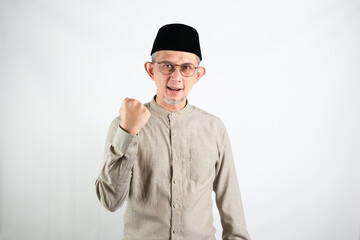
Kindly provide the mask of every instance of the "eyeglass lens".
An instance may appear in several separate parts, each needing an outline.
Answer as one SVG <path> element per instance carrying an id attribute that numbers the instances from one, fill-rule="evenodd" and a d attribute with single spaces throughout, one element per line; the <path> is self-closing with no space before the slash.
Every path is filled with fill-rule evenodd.
<path id="1" fill-rule="evenodd" d="M 194 74 L 196 69 L 194 65 L 190 63 L 185 63 L 180 65 L 180 70 L 181 74 L 185 77 L 189 77 L 193 75 Z M 170 62 L 161 62 L 160 64 L 159 62 L 161 72 L 164 74 L 169 75 L 173 73 L 174 72 L 177 65 L 174 64 Z"/>

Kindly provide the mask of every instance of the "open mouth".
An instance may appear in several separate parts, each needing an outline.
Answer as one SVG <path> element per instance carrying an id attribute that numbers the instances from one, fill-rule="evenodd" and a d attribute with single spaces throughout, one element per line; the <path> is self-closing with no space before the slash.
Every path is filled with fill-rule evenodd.
<path id="1" fill-rule="evenodd" d="M 183 89 L 181 88 L 176 88 L 167 86 L 168 89 L 172 91 L 179 91 Z"/>

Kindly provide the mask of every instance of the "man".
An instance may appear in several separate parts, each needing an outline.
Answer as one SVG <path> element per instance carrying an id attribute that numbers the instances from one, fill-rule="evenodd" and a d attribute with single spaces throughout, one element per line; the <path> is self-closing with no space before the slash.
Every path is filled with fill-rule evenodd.
<path id="1" fill-rule="evenodd" d="M 102 204 L 110 211 L 114 211 L 127 202 L 124 218 L 124 240 L 166 239 L 199 240 L 215 239 L 215 229 L 213 224 L 211 192 L 214 191 L 223 229 L 223 239 L 250 239 L 246 229 L 244 214 L 228 135 L 224 126 L 220 119 L 187 103 L 187 97 L 192 87 L 205 73 L 205 68 L 198 65 L 202 59 L 198 34 L 194 28 L 181 24 L 170 24 L 162 27 L 158 32 L 151 52 L 152 62 L 145 62 L 145 70 L 156 85 L 157 93 L 150 103 L 144 105 L 135 99 L 125 98 L 119 111 L 120 116 L 113 120 L 107 136 L 104 157 L 105 163 L 96 182 L 97 195 Z"/>

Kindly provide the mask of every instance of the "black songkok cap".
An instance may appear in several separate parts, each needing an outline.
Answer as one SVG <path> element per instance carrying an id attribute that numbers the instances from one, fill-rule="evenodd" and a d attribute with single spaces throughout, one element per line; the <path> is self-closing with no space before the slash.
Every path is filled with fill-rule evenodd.
<path id="1" fill-rule="evenodd" d="M 192 27 L 182 24 L 168 24 L 160 28 L 155 39 L 151 53 L 151 56 L 155 52 L 162 50 L 173 50 L 194 53 L 202 60 L 199 40 L 199 36 L 196 30 Z"/>

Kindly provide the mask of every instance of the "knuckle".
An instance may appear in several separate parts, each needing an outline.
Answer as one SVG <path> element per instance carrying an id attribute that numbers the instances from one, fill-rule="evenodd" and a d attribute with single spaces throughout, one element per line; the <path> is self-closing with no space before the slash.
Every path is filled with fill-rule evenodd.
<path id="1" fill-rule="evenodd" d="M 127 106 L 129 103 L 129 99 L 127 98 L 125 98 L 122 103 L 122 106 Z"/>

